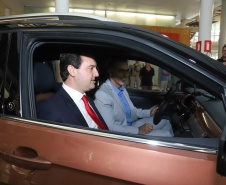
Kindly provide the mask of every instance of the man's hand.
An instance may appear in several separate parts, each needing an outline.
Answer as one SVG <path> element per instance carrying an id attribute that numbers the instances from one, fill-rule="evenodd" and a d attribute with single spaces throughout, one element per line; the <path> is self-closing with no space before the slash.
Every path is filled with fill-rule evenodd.
<path id="1" fill-rule="evenodd" d="M 154 116 L 156 112 L 159 107 L 155 107 L 157 108 L 152 109 L 150 113 L 152 117 Z"/>
<path id="2" fill-rule="evenodd" d="M 149 133 L 153 130 L 153 126 L 151 124 L 147 123 L 146 123 L 140 127 L 139 128 L 139 134 L 145 134 Z"/>

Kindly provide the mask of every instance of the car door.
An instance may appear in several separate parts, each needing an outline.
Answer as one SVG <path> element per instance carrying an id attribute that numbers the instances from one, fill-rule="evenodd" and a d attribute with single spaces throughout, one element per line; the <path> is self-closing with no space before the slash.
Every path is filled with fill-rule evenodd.
<path id="1" fill-rule="evenodd" d="M 210 149 L 185 145 L 179 149 L 175 149 L 175 144 L 168 142 L 163 142 L 156 140 L 140 139 L 93 131 L 87 131 L 83 129 L 70 128 L 70 130 L 55 127 L 39 122 L 32 122 L 27 120 L 15 118 L 15 120 L 9 117 L 1 117 L 1 123 L 4 127 L 1 126 L 1 182 L 8 184 L 31 184 L 35 182 L 37 184 L 100 184 L 132 184 L 132 182 L 143 184 L 216 184 L 225 184 L 225 178 L 216 173 L 217 150 Z"/>
<path id="2" fill-rule="evenodd" d="M 32 60 L 33 49 L 38 42 L 33 42 L 35 39 L 30 38 L 28 33 L 22 42 L 23 47 L 17 49 L 22 52 L 21 59 L 21 66 L 20 71 L 24 73 L 17 74 L 16 79 L 21 79 L 19 89 L 16 90 L 20 92 L 19 101 L 23 106 L 19 105 L 13 90 L 8 96 L 13 98 L 9 103 L 16 99 L 15 107 L 8 113 L 1 114 L 0 135 L 0 182 L 7 184 L 134 184 L 171 184 L 175 185 L 184 184 L 225 184 L 226 178 L 216 173 L 216 169 L 218 146 L 219 139 L 204 138 L 194 139 L 188 138 L 188 139 L 148 137 L 144 137 L 112 132 L 64 125 L 59 125 L 49 122 L 35 119 L 32 112 L 35 105 L 33 92 L 31 93 L 32 82 L 31 78 L 32 72 L 32 67 L 28 65 Z M 92 31 L 83 35 L 80 34 L 76 35 L 76 28 L 70 38 L 78 38 L 91 41 L 99 38 L 101 42 L 105 42 L 103 38 L 105 37 L 106 41 L 114 43 L 115 38 L 107 37 L 101 33 L 93 35 Z M 65 42 L 65 33 L 57 33 L 57 37 L 64 37 Z M 51 38 L 54 34 L 49 35 L 44 33 L 46 37 Z M 135 42 L 126 41 L 132 46 Z M 116 39 L 120 40 L 120 35 Z"/>

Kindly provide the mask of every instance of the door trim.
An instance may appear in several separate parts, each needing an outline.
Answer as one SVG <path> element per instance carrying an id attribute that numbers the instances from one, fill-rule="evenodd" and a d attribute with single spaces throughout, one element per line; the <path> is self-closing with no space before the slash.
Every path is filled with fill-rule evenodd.
<path id="1" fill-rule="evenodd" d="M 8 120 L 10 120 L 34 125 L 47 127 L 55 129 L 66 130 L 64 131 L 76 132 L 84 134 L 94 135 L 96 136 L 127 141 L 139 143 L 146 144 L 154 146 L 158 146 L 171 148 L 185 150 L 202 153 L 217 155 L 218 151 L 217 149 L 205 147 L 196 146 L 191 144 L 186 144 L 180 143 L 179 139 L 178 142 L 172 141 L 162 141 L 163 137 L 159 137 L 158 136 L 159 140 L 154 137 L 149 139 L 145 138 L 140 138 L 134 137 L 127 135 L 121 135 L 113 133 L 107 133 L 107 131 L 98 130 L 87 128 L 87 129 L 72 127 L 62 125 L 58 125 L 53 123 L 43 122 L 35 120 L 29 120 L 17 117 L 5 116 L 1 116 L 1 119 Z M 169 137 L 165 139 L 169 140 Z"/>

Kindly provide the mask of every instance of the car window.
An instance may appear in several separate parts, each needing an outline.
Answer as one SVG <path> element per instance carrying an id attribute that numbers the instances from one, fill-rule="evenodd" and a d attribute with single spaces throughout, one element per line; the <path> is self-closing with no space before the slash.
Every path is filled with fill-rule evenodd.
<path id="1" fill-rule="evenodd" d="M 84 51 L 89 53 L 94 56 L 97 63 L 100 76 L 97 79 L 97 88 L 87 94 L 94 99 L 96 90 L 105 82 L 108 77 L 106 66 L 106 62 L 111 58 L 115 58 L 134 61 L 138 60 L 144 62 L 151 62 L 152 65 L 155 71 L 156 78 L 160 69 L 164 69 L 170 72 L 171 75 L 179 78 L 183 83 L 179 84 L 180 88 L 186 84 L 199 86 L 211 94 L 218 93 L 217 97 L 220 102 L 222 102 L 219 94 L 222 90 L 222 86 L 200 72 L 204 72 L 204 70 L 200 68 L 197 70 L 194 62 L 187 61 L 186 57 L 183 58 L 180 54 L 172 53 L 169 51 L 162 52 L 149 46 L 142 47 L 140 48 L 136 47 L 136 41 L 132 44 L 127 44 L 131 41 L 127 40 L 120 45 L 121 40 L 117 40 L 118 44 L 109 44 L 111 38 L 103 39 L 103 35 L 88 36 L 90 35 L 85 33 L 85 38 L 82 38 L 79 34 L 79 42 L 76 41 L 78 35 L 71 33 L 73 36 L 63 39 L 57 39 L 48 39 L 53 36 L 52 31 L 50 35 L 45 35 L 45 40 L 37 40 L 38 44 L 34 43 L 29 45 L 34 50 L 31 52 L 26 51 L 24 54 L 24 58 L 29 59 L 27 65 L 28 66 L 32 66 L 31 71 L 31 75 L 35 72 L 34 68 L 36 63 L 45 63 L 49 64 L 53 61 L 58 61 L 60 53 L 67 52 Z M 166 138 L 153 137 L 142 135 L 113 131 L 104 131 L 110 134 L 116 134 L 118 137 L 128 135 L 135 138 L 142 138 L 177 142 L 182 143 L 188 143 L 194 145 L 205 146 L 209 145 L 213 148 L 217 148 L 217 140 L 215 139 L 216 142 L 206 142 L 206 137 L 213 138 L 218 138 L 222 131 L 217 120 L 205 109 L 197 111 L 193 108 L 198 107 L 202 107 L 201 104 L 196 104 L 197 100 L 193 94 L 188 92 L 183 89 L 175 93 L 172 103 L 172 111 L 174 108 L 178 109 L 180 114 L 175 117 L 181 119 L 181 115 L 183 117 L 182 123 L 187 126 L 181 127 L 184 132 L 180 137 Z M 128 87 L 127 90 L 131 100 L 136 107 L 147 109 L 154 105 L 160 105 L 167 93 L 157 90 L 154 91 L 138 89 Z M 100 132 L 99 130 L 74 125 L 70 125 L 66 123 L 60 123 L 61 125 L 65 126 L 69 129 L 73 127 L 79 128 L 82 133 L 85 130 L 93 130 Z M 26 116 L 37 120 L 37 118 L 35 106 L 27 109 L 33 111 L 31 116 Z M 59 123 L 45 120 L 38 120 L 39 122 L 50 123 L 55 129 Z M 29 87 L 31 92 L 34 91 L 34 99 L 29 100 L 36 102 L 35 97 L 37 93 L 35 89 L 35 84 Z M 195 125 L 191 130 L 188 124 L 188 120 Z M 54 75 L 54 70 L 51 69 L 53 74 L 55 83 L 57 82 Z M 95 42 L 100 37 L 100 42 Z M 184 102 L 189 103 L 184 107 Z M 29 106 L 24 100 L 25 106 Z M 225 113 L 221 111 L 224 118 Z M 212 103 L 212 99 L 207 101 Z M 209 127 L 210 122 L 213 127 Z M 33 36 L 29 34 L 28 38 Z M 208 126 L 204 127 L 201 125 L 208 125 Z M 89 39 L 89 43 L 85 42 Z M 206 122 L 206 118 L 208 118 L 208 122 Z M 223 123 L 221 119 L 219 123 Z M 30 92 L 29 97 L 32 97 Z M 191 132 L 197 132 L 194 134 Z M 85 41 L 80 41 L 84 39 Z"/>
<path id="2" fill-rule="evenodd" d="M 156 61 L 152 66 L 154 70 L 154 77 L 153 82 L 154 86 L 154 90 L 148 90 L 142 89 L 142 85 L 138 88 L 130 86 L 130 75 L 128 74 L 126 86 L 131 100 L 137 108 L 147 109 L 155 105 L 161 105 L 167 95 L 168 90 L 173 86 L 177 84 L 177 88 L 174 96 L 171 97 L 169 109 L 174 111 L 172 115 L 164 115 L 164 117 L 171 120 L 179 134 L 175 132 L 177 137 L 201 138 L 208 137 L 213 137 L 220 138 L 222 127 L 224 126 L 222 120 L 225 119 L 225 111 L 218 109 L 218 114 L 210 108 L 208 108 L 220 104 L 222 105 L 222 101 L 218 99 L 214 100 L 208 97 L 205 99 L 200 99 L 200 95 L 190 91 L 186 88 L 190 87 L 194 89 L 195 85 L 191 82 L 182 74 L 178 73 L 174 73 L 175 71 L 170 70 L 163 65 L 158 65 Z M 59 79 L 59 53 L 66 51 L 64 50 L 75 51 L 78 46 L 70 44 L 69 45 L 65 44 L 64 46 L 51 44 L 51 47 L 48 47 L 48 44 L 44 44 L 35 50 L 34 55 L 34 75 L 37 74 L 41 77 L 34 77 L 35 98 L 41 94 L 45 96 L 47 94 L 51 96 L 56 93 L 61 84 L 58 79 Z M 132 62 L 139 60 L 143 68 L 146 62 L 150 64 L 151 58 L 145 58 L 141 55 L 137 54 L 134 56 L 129 53 L 127 54 L 122 54 L 123 50 L 119 50 L 115 51 L 103 46 L 99 50 L 94 47 L 85 47 L 87 51 L 89 51 L 94 54 L 97 62 L 100 75 L 97 79 L 97 84 L 96 89 L 86 93 L 95 100 L 95 93 L 106 80 L 108 77 L 106 67 L 106 62 L 109 58 L 114 57 L 122 58 Z M 168 85 L 166 91 L 160 91 L 161 73 L 162 68 L 170 73 L 168 80 Z M 49 71 L 47 74 L 36 72 L 36 65 L 41 65 Z M 51 84 L 46 85 L 47 89 L 37 89 L 36 82 L 36 78 L 40 82 Z M 101 50 L 106 50 L 106 54 L 100 54 Z M 54 54 L 53 50 L 59 52 Z M 119 134 L 123 134 L 123 132 L 118 132 Z M 130 64 L 128 61 L 128 68 Z M 97 54 L 95 55 L 96 50 Z"/>
<path id="3" fill-rule="evenodd" d="M 134 66 L 136 62 L 135 60 L 128 60 L 129 72 L 129 74 L 127 78 L 126 85 L 127 88 L 140 89 L 144 90 L 161 91 L 161 71 L 162 69 L 156 65 L 153 65 L 151 60 L 150 62 L 150 68 L 147 70 L 145 70 L 147 62 L 139 61 L 140 68 L 136 73 L 135 75 L 134 70 Z M 175 75 L 171 74 L 169 74 L 168 79 L 167 90 L 172 86 L 170 85 L 175 85 L 180 79 Z M 141 83 L 143 82 L 144 84 Z M 138 82 L 138 86 L 137 84 Z"/>

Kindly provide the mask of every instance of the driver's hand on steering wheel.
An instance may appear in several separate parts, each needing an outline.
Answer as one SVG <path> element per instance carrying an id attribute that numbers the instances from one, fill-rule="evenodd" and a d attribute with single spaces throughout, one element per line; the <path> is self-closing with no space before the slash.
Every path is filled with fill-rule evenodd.
<path id="1" fill-rule="evenodd" d="M 159 107 L 157 107 L 155 108 L 150 111 L 151 116 L 153 117 L 154 116 L 156 112 Z"/>
<path id="2" fill-rule="evenodd" d="M 149 124 L 150 123 L 145 123 L 145 124 L 139 127 L 139 134 L 146 134 L 152 131 L 153 129 L 153 125 Z"/>

